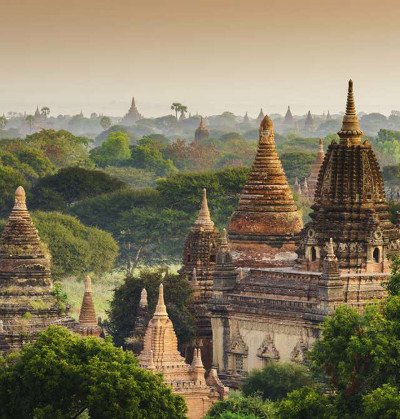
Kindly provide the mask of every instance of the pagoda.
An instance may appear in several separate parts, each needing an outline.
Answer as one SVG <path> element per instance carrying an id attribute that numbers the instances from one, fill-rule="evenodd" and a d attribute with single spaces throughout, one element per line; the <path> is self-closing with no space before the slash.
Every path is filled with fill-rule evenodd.
<path id="1" fill-rule="evenodd" d="M 85 281 L 85 285 L 84 294 L 81 306 L 78 325 L 77 324 L 76 331 L 84 336 L 94 336 L 99 337 L 102 331 L 101 327 L 99 326 L 98 321 L 95 310 L 92 294 L 92 282 L 90 276 L 86 276 Z"/>
<path id="2" fill-rule="evenodd" d="M 295 250 L 296 246 L 295 238 L 302 228 L 302 219 L 293 200 L 293 196 L 275 147 L 273 121 L 266 115 L 260 125 L 258 150 L 248 178 L 240 196 L 239 204 L 237 209 L 232 216 L 229 225 L 228 230 L 232 253 L 238 266 L 255 266 L 259 265 L 282 266 L 296 258 Z"/>
<path id="3" fill-rule="evenodd" d="M 34 340 L 37 333 L 53 324 L 64 325 L 70 325 L 74 322 L 66 315 L 54 292 L 50 268 L 50 257 L 45 246 L 41 241 L 26 206 L 26 197 L 24 189 L 20 185 L 15 192 L 15 203 L 1 236 L 0 241 L 0 319 L 3 323 L 2 339 L 7 343 L 10 349 L 18 349 L 25 343 Z"/>
<path id="4" fill-rule="evenodd" d="M 199 419 L 205 416 L 210 406 L 218 400 L 224 398 L 227 391 L 217 377 L 215 370 L 210 374 L 208 379 L 205 378 L 205 370 L 202 363 L 201 352 L 199 349 L 195 348 L 192 364 L 187 364 L 179 352 L 177 339 L 172 322 L 169 318 L 164 301 L 164 297 L 163 284 L 160 284 L 158 302 L 153 317 L 149 322 L 145 333 L 143 350 L 138 357 L 139 361 L 140 367 L 148 369 L 157 373 L 162 373 L 164 378 L 165 382 L 171 386 L 174 392 L 184 397 L 188 407 L 188 415 L 189 419 Z"/>
<path id="5" fill-rule="evenodd" d="M 243 123 L 245 124 L 249 124 L 250 122 L 249 115 L 248 117 L 248 112 L 246 112 L 243 118 Z"/>
<path id="6" fill-rule="evenodd" d="M 211 369 L 212 363 L 212 342 L 211 319 L 207 304 L 212 295 L 213 275 L 216 262 L 216 257 L 220 242 L 220 235 L 211 218 L 207 200 L 206 189 L 203 189 L 202 195 L 201 206 L 198 216 L 186 239 L 184 247 L 182 266 L 180 274 L 186 276 L 192 284 L 194 291 L 194 310 L 196 314 L 197 332 L 195 346 L 202 347 L 203 360 L 207 370 Z M 190 360 L 192 355 L 193 345 L 188 353 L 188 360 Z"/>
<path id="7" fill-rule="evenodd" d="M 307 135 L 308 134 L 312 133 L 315 129 L 315 125 L 314 120 L 310 111 L 308 111 L 305 121 L 304 126 L 304 131 Z"/>
<path id="8" fill-rule="evenodd" d="M 206 127 L 203 117 L 201 117 L 199 127 L 196 129 L 195 134 L 195 141 L 201 141 L 209 138 L 209 132 L 207 128 Z"/>
<path id="9" fill-rule="evenodd" d="M 256 121 L 259 125 L 261 123 L 264 118 L 265 114 L 264 116 L 263 110 L 261 107 L 259 114 L 256 119 Z"/>
<path id="10" fill-rule="evenodd" d="M 135 98 L 133 97 L 132 96 L 132 100 L 130 109 L 129 109 L 127 114 L 125 115 L 121 121 L 121 124 L 129 126 L 135 124 L 138 120 L 143 119 L 143 117 L 139 112 L 137 109 L 135 102 Z"/>
<path id="11" fill-rule="evenodd" d="M 319 141 L 319 147 L 317 155 L 315 160 L 311 168 L 311 171 L 309 177 L 307 178 L 308 190 L 308 197 L 312 199 L 314 199 L 314 195 L 316 190 L 318 179 L 319 172 L 324 160 L 325 155 L 323 147 L 323 141 L 321 138 Z"/>
<path id="12" fill-rule="evenodd" d="M 389 268 L 387 257 L 397 246 L 397 241 L 400 237 L 398 229 L 391 223 L 387 200 L 385 195 L 383 178 L 376 157 L 368 140 L 362 141 L 363 132 L 360 128 L 353 93 L 353 83 L 350 79 L 348 86 L 347 105 L 341 129 L 338 133 L 340 140 L 338 144 L 334 139 L 329 146 L 319 174 L 311 215 L 312 221 L 308 223 L 303 231 L 299 253 L 299 264 L 312 270 L 320 270 L 326 251 L 326 244 L 332 237 L 336 247 L 335 252 L 338 259 L 340 269 L 357 272 L 387 272 Z"/>

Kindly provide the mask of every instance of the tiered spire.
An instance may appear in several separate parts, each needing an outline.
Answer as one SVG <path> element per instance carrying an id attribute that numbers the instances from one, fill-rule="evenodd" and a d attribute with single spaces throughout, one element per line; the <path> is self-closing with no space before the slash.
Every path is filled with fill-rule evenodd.
<path id="1" fill-rule="evenodd" d="M 273 121 L 266 115 L 260 125 L 260 133 L 258 149 L 250 174 L 242 191 L 238 207 L 231 219 L 229 226 L 229 237 L 232 244 L 236 242 L 252 242 L 268 244 L 273 244 L 274 248 L 278 249 L 288 240 L 293 240 L 293 236 L 301 230 L 302 222 L 293 199 L 292 193 L 288 183 L 275 147 Z M 265 248 L 263 252 L 269 252 Z"/>
<path id="2" fill-rule="evenodd" d="M 157 304 L 156 309 L 154 315 L 154 317 L 168 317 L 168 316 L 165 303 L 164 302 L 164 288 L 162 282 L 159 286 L 159 295 Z"/>
<path id="3" fill-rule="evenodd" d="M 195 222 L 195 227 L 201 228 L 205 230 L 213 230 L 214 228 L 214 224 L 212 220 L 211 219 L 209 208 L 208 206 L 207 195 L 206 189 L 204 187 L 202 194 L 202 198 L 201 207 L 197 218 Z"/>
<path id="4" fill-rule="evenodd" d="M 288 108 L 284 118 L 283 124 L 287 126 L 289 125 L 293 125 L 294 121 L 293 114 L 292 116 L 291 110 L 289 105 Z"/>
<path id="5" fill-rule="evenodd" d="M 91 278 L 88 274 L 85 278 L 85 289 L 80 312 L 79 321 L 80 326 L 89 326 L 96 327 L 98 322 L 97 323 L 97 319 L 93 300 L 92 295 L 92 282 Z"/>
<path id="6" fill-rule="evenodd" d="M 313 131 L 315 127 L 314 124 L 314 120 L 310 111 L 308 111 L 304 125 L 304 130 L 307 132 L 311 132 Z"/>

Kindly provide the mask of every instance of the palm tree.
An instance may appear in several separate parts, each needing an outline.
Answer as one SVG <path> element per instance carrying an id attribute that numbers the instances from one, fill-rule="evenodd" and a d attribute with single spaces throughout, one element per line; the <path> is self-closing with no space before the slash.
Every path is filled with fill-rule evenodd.
<path id="1" fill-rule="evenodd" d="M 180 103 L 174 102 L 176 103 L 172 103 L 171 108 L 171 110 L 175 111 L 176 115 L 176 120 L 178 120 L 178 113 L 180 110 L 182 106 L 182 104 Z"/>
<path id="2" fill-rule="evenodd" d="M 41 115 L 43 115 L 46 119 L 47 117 L 50 113 L 50 109 L 47 107 L 42 107 L 41 110 Z"/>
<path id="3" fill-rule="evenodd" d="M 184 119 L 185 115 L 185 114 L 187 111 L 187 106 L 183 105 L 181 105 L 179 110 L 181 114 L 181 118 Z"/>

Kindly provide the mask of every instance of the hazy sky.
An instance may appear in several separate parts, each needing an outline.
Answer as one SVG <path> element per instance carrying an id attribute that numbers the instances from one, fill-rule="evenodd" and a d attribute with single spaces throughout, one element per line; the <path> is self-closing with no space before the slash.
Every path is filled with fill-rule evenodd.
<path id="1" fill-rule="evenodd" d="M 266 113 L 285 112 L 288 103 L 296 114 L 303 114 L 309 109 L 314 113 L 343 111 L 348 77 L 354 79 L 358 110 L 389 113 L 393 109 L 400 110 L 400 0 L 114 0 L 1 0 L 0 27 L 0 112 L 11 110 L 32 112 L 36 106 L 50 106 L 53 116 L 59 113 L 100 112 L 112 115 L 120 115 L 126 112 L 133 94 L 140 110 L 145 116 L 156 116 L 168 113 L 171 101 L 179 101 L 187 105 L 191 111 L 207 115 L 229 110 L 242 115 L 247 110 L 254 118 L 262 106 Z"/>

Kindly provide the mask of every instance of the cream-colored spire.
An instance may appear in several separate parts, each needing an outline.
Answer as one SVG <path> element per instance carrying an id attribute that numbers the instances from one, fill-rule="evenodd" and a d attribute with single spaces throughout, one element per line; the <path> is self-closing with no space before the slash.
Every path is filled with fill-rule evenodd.
<path id="1" fill-rule="evenodd" d="M 344 116 L 341 129 L 338 133 L 342 143 L 350 141 L 350 144 L 355 145 L 360 143 L 363 133 L 359 125 L 358 117 L 356 112 L 354 96 L 353 91 L 353 81 L 349 79 L 348 86 L 348 92 L 347 97 L 346 112 Z"/>
<path id="2" fill-rule="evenodd" d="M 193 357 L 191 365 L 191 366 L 193 370 L 196 366 L 197 362 L 197 356 L 198 356 L 197 352 L 197 348 L 194 348 L 193 353 Z"/>
<path id="3" fill-rule="evenodd" d="M 27 210 L 26 201 L 26 194 L 24 188 L 21 186 L 20 186 L 16 189 L 15 196 L 15 202 L 14 209 L 23 210 Z"/>
<path id="4" fill-rule="evenodd" d="M 90 276 L 88 274 L 85 278 L 84 284 L 85 286 L 85 293 L 92 293 L 92 281 Z"/>
<path id="5" fill-rule="evenodd" d="M 202 360 L 201 353 L 201 349 L 199 348 L 195 348 L 195 352 L 197 352 L 196 357 L 195 368 L 204 368 L 204 366 Z"/>
<path id="6" fill-rule="evenodd" d="M 211 219 L 210 212 L 208 206 L 206 189 L 205 188 L 203 189 L 201 207 L 196 221 L 195 222 L 195 226 L 200 227 L 207 229 L 212 229 L 214 228 L 214 224 L 212 220 Z"/>
<path id="7" fill-rule="evenodd" d="M 141 292 L 140 300 L 139 305 L 139 306 L 143 308 L 148 306 L 147 290 L 144 287 Z"/>
<path id="8" fill-rule="evenodd" d="M 335 253 L 334 254 L 333 240 L 331 237 L 330 239 L 327 246 L 327 253 L 325 259 L 326 260 L 333 261 L 337 260 Z"/>
<path id="9" fill-rule="evenodd" d="M 164 301 L 164 293 L 163 284 L 161 283 L 159 287 L 159 294 L 158 301 L 154 315 L 154 317 L 168 317 L 167 311 L 166 308 Z"/>
<path id="10" fill-rule="evenodd" d="M 3 333 L 4 331 L 4 324 L 2 320 L 0 320 L 0 333 Z"/>

